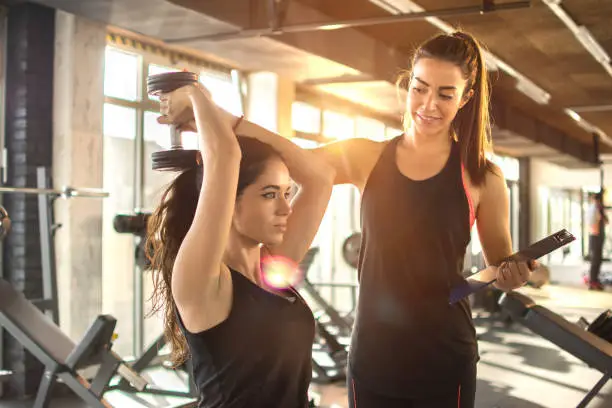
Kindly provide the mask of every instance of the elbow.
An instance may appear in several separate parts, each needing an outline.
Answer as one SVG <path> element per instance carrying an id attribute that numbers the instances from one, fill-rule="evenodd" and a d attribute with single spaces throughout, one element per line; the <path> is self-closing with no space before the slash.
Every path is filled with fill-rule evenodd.
<path id="1" fill-rule="evenodd" d="M 238 142 L 235 140 L 229 143 L 221 143 L 211 144 L 201 149 L 202 159 L 203 163 L 211 165 L 217 163 L 222 163 L 235 162 L 239 163 L 242 157 L 242 153 Z"/>
<path id="2" fill-rule="evenodd" d="M 315 181 L 321 185 L 321 186 L 326 187 L 333 187 L 336 177 L 336 172 L 334 168 L 330 166 L 325 166 L 325 167 L 321 173 L 317 175 L 317 180 Z"/>
<path id="3" fill-rule="evenodd" d="M 323 191 L 331 190 L 333 188 L 336 174 L 333 168 L 329 167 L 328 169 L 321 169 L 321 171 L 315 172 L 308 178 L 301 183 L 300 184 L 302 189 L 314 190 Z"/>
<path id="4" fill-rule="evenodd" d="M 333 187 L 337 174 L 336 169 L 331 165 L 324 161 L 321 161 L 317 167 L 317 171 L 313 172 L 312 183 L 315 183 L 323 187 Z"/>

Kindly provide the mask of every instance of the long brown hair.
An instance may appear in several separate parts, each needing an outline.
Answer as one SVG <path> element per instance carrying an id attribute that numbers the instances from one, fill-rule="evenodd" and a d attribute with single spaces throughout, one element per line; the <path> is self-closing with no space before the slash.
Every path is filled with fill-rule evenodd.
<path id="1" fill-rule="evenodd" d="M 153 276 L 152 313 L 164 312 L 164 335 L 171 348 L 171 360 L 175 367 L 184 363 L 189 357 L 189 350 L 178 320 L 178 311 L 173 298 L 171 281 L 174 263 L 180 247 L 194 219 L 202 182 L 202 167 L 195 164 L 181 172 L 165 190 L 158 206 L 149 219 L 146 245 L 148 257 L 151 263 L 150 269 Z M 237 190 L 237 200 L 246 187 L 254 183 L 263 171 L 268 160 L 280 156 L 272 147 L 253 138 L 237 137 L 242 153 Z"/>
<path id="2" fill-rule="evenodd" d="M 488 75 L 482 52 L 481 46 L 474 37 L 467 33 L 458 31 L 452 34 L 444 34 L 438 35 L 421 44 L 413 55 L 412 68 L 422 58 L 431 58 L 450 62 L 458 66 L 467 82 L 464 93 L 462 97 L 466 96 L 469 91 L 473 89 L 473 95 L 458 112 L 453 120 L 452 127 L 458 138 L 463 163 L 473 183 L 477 185 L 483 184 L 487 169 L 490 169 L 490 164 L 486 158 L 486 153 L 492 148 L 489 108 L 490 93 Z M 408 71 L 401 74 L 397 82 L 398 86 L 404 84 L 412 78 L 412 72 Z"/>

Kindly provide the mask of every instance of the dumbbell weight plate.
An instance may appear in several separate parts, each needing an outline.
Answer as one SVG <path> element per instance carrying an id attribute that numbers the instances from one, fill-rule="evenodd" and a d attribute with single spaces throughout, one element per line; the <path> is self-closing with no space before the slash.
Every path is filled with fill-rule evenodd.
<path id="1" fill-rule="evenodd" d="M 599 315 L 588 327 L 588 331 L 599 336 L 600 336 L 601 332 L 605 326 L 609 323 L 612 318 L 612 310 L 607 310 Z"/>
<path id="2" fill-rule="evenodd" d="M 147 81 L 147 92 L 152 95 L 157 95 L 161 93 L 168 93 L 187 85 L 198 83 L 198 75 L 194 73 L 181 71 L 183 72 L 171 72 L 152 75 L 148 76 Z"/>
<path id="3" fill-rule="evenodd" d="M 358 267 L 359 254 L 360 250 L 361 240 L 361 233 L 356 232 L 352 234 L 344 241 L 342 249 L 343 258 L 351 267 L 356 268 Z"/>
<path id="4" fill-rule="evenodd" d="M 160 171 L 180 171 L 194 167 L 197 163 L 201 162 L 201 154 L 199 150 L 193 150 L 176 149 L 172 150 L 158 151 L 152 153 L 152 169 Z"/>

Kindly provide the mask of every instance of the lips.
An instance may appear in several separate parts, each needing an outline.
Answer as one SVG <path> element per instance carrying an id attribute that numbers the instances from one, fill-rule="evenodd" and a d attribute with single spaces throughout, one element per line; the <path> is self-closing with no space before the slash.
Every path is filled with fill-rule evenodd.
<path id="1" fill-rule="evenodd" d="M 273 226 L 276 227 L 274 228 L 281 230 L 283 232 L 285 232 L 287 228 L 287 225 L 285 224 L 278 224 Z"/>
<path id="2" fill-rule="evenodd" d="M 420 122 L 430 125 L 430 124 L 434 124 L 440 121 L 442 119 L 438 117 L 425 115 L 417 113 L 418 114 L 416 114 Z"/>

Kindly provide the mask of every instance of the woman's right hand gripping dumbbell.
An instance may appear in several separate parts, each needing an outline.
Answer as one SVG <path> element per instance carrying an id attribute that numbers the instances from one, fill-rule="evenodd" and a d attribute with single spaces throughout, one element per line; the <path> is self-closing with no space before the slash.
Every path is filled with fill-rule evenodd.
<path id="1" fill-rule="evenodd" d="M 162 116 L 158 118 L 158 123 L 163 124 L 172 124 L 180 131 L 189 131 L 203 133 L 223 134 L 229 132 L 233 137 L 232 126 L 232 122 L 233 116 L 228 114 L 217 106 L 212 99 L 210 92 L 201 84 L 195 85 L 188 85 L 171 92 L 160 95 L 160 112 Z"/>
<path id="2" fill-rule="evenodd" d="M 164 93 L 160 94 L 160 112 L 162 116 L 157 119 L 159 124 L 174 125 L 178 127 L 194 120 L 194 116 L 192 98 L 193 93 L 197 90 L 197 87 L 193 85 L 187 85 L 168 93 Z"/>

